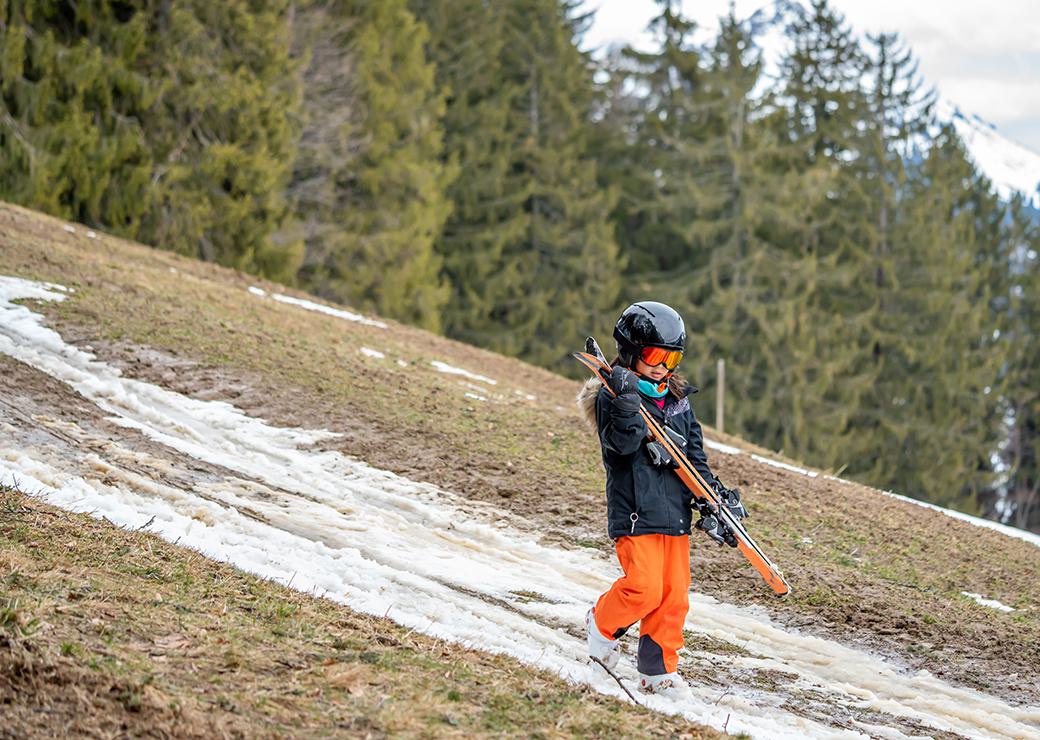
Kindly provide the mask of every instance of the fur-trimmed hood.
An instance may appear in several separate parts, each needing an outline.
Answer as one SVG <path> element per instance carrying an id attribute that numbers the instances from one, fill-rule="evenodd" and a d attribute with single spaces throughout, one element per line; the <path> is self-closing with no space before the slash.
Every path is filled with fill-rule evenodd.
<path id="1" fill-rule="evenodd" d="M 596 400 L 602 385 L 598 377 L 590 376 L 576 395 L 576 403 L 583 418 L 593 432 L 597 432 L 596 411 Z M 674 373 L 668 380 L 669 393 L 680 399 L 697 392 L 699 389 L 691 385 L 680 374 Z"/>

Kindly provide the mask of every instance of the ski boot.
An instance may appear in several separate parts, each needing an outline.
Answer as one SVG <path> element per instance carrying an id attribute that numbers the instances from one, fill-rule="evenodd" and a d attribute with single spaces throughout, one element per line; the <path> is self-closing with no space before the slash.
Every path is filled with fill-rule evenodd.
<path id="1" fill-rule="evenodd" d="M 616 639 L 611 640 L 603 636 L 595 622 L 594 609 L 589 609 L 586 615 L 585 620 L 587 639 L 587 647 L 589 656 L 602 662 L 609 670 L 613 670 L 617 664 L 621 654 L 621 645 L 620 640 Z"/>
<path id="2" fill-rule="evenodd" d="M 663 696 L 674 699 L 688 698 L 691 692 L 687 682 L 676 672 L 656 675 L 648 675 L 640 673 L 639 690 L 645 693 Z"/>

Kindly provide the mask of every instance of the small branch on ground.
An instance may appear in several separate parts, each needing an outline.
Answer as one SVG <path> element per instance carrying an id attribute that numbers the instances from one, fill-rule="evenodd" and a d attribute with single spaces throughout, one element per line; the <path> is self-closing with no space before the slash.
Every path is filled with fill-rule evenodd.
<path id="1" fill-rule="evenodd" d="M 618 684 L 634 703 L 640 706 L 643 706 L 641 704 L 627 687 L 622 682 L 618 676 L 602 661 L 595 657 L 590 656 L 590 659 L 601 666 Z"/>

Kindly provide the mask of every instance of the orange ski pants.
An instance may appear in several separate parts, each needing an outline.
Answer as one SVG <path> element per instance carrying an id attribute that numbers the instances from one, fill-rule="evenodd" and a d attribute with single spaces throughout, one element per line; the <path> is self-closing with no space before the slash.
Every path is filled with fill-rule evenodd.
<path id="1" fill-rule="evenodd" d="M 651 675 L 676 672 L 678 662 L 677 650 L 683 645 L 683 626 L 689 607 L 688 593 L 691 582 L 688 535 L 678 536 L 649 534 L 621 537 L 615 542 L 616 553 L 624 573 L 598 600 L 594 609 L 595 625 L 607 639 L 617 639 L 636 622 L 641 622 L 637 662 L 640 673 Z"/>

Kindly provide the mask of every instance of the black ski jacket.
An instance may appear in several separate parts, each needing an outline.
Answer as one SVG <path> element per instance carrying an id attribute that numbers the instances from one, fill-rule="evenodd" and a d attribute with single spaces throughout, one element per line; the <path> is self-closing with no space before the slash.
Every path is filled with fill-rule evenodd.
<path id="1" fill-rule="evenodd" d="M 682 483 L 672 466 L 656 466 L 647 447 L 647 427 L 637 410 L 629 412 L 615 404 L 613 396 L 605 388 L 601 388 L 596 398 L 596 421 L 606 473 L 606 491 L 608 515 L 608 533 L 611 538 L 646 534 L 685 535 L 691 532 L 692 492 Z M 714 477 L 707 463 L 701 427 L 689 403 L 688 396 L 694 389 L 688 386 L 682 398 L 669 391 L 662 410 L 650 400 L 643 399 L 646 409 L 686 440 L 685 451 L 687 457 L 701 475 L 710 483 Z"/>

